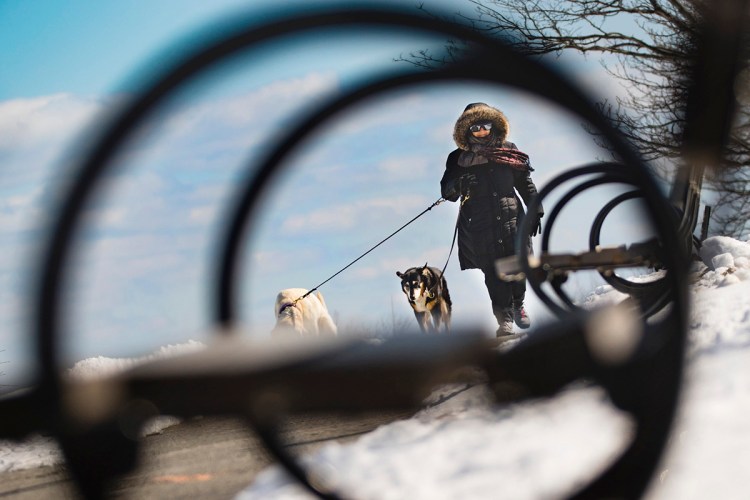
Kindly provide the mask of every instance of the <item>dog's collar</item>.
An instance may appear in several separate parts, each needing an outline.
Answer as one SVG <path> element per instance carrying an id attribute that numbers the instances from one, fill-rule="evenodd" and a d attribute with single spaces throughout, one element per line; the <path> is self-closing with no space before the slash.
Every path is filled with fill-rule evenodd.
<path id="1" fill-rule="evenodd" d="M 296 304 L 292 303 L 286 303 L 281 306 L 281 307 L 278 314 L 281 315 L 285 310 L 294 306 Z"/>

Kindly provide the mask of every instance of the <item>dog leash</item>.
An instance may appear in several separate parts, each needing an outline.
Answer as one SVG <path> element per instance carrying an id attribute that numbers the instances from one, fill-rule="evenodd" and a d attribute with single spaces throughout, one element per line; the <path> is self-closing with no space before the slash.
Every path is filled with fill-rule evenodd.
<path id="1" fill-rule="evenodd" d="M 428 294 L 431 298 L 434 297 L 434 290 L 442 279 L 445 271 L 450 260 L 455 245 L 460 219 L 460 212 L 465 202 L 469 199 L 469 195 L 465 195 L 462 199 L 459 205 L 459 212 L 458 212 L 455 226 L 451 245 L 448 256 L 439 276 L 438 281 L 429 291 Z"/>
<path id="2" fill-rule="evenodd" d="M 358 257 L 321 283 L 294 301 L 292 305 L 296 305 L 296 303 L 305 298 L 322 286 L 334 278 L 364 257 L 412 223 L 436 206 L 446 201 L 443 197 L 441 197 L 420 213 L 395 231 Z M 455 241 L 455 230 L 454 232 L 454 243 Z"/>
<path id="3" fill-rule="evenodd" d="M 460 207 L 459 212 L 455 226 L 451 245 L 448 256 L 444 265 L 441 271 L 440 278 L 442 278 L 446 269 L 452 254 L 455 244 L 457 236 L 458 229 L 460 218 Z"/>

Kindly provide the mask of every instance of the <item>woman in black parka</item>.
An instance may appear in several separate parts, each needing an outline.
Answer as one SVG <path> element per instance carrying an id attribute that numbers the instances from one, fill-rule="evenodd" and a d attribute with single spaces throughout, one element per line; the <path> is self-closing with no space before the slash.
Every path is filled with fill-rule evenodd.
<path id="1" fill-rule="evenodd" d="M 442 197 L 454 202 L 462 198 L 458 226 L 459 261 L 462 270 L 477 268 L 484 273 L 485 283 L 491 299 L 493 311 L 499 325 L 497 337 L 512 334 L 514 320 L 520 328 L 529 328 L 530 322 L 523 306 L 526 286 L 525 280 L 511 283 L 502 281 L 497 277 L 494 267 L 495 260 L 515 254 L 516 231 L 525 212 L 518 195 L 527 205 L 538 192 L 530 176 L 532 170 L 527 156 L 508 140 L 509 123 L 502 111 L 483 103 L 472 103 L 467 106 L 455 125 L 453 138 L 458 147 L 448 157 L 441 183 Z M 532 235 L 538 234 L 543 210 L 540 205 Z M 526 248 L 531 251 L 530 241 L 526 241 Z"/>

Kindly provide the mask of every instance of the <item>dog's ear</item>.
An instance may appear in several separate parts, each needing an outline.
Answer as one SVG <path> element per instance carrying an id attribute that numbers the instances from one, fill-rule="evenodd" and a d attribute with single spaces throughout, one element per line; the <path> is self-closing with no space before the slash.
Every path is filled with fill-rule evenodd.
<path id="1" fill-rule="evenodd" d="M 397 270 L 396 275 L 400 278 L 401 278 L 405 275 L 404 274 L 398 271 Z"/>

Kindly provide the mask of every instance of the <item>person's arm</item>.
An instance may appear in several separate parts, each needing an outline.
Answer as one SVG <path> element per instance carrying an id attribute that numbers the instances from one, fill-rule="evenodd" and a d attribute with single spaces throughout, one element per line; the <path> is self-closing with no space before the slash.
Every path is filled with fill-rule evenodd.
<path id="1" fill-rule="evenodd" d="M 456 202 L 460 196 L 460 182 L 459 184 L 460 171 L 456 162 L 457 155 L 461 152 L 458 150 L 450 154 L 446 162 L 446 169 L 441 180 L 441 191 L 442 197 L 449 201 Z"/>
<path id="2" fill-rule="evenodd" d="M 537 196 L 537 189 L 531 177 L 531 171 L 533 171 L 529 163 L 529 169 L 518 170 L 514 169 L 514 187 L 521 197 L 527 207 L 528 207 L 532 199 Z M 544 214 L 544 210 L 541 204 L 539 204 L 537 212 L 538 218 L 541 218 Z M 511 142 L 506 142 L 503 146 L 508 148 L 518 150 L 517 146 Z"/>
<path id="3" fill-rule="evenodd" d="M 532 179 L 531 178 L 530 171 L 516 170 L 514 173 L 514 186 L 526 205 L 528 207 L 533 199 L 538 195 L 536 187 Z M 543 207 L 540 203 L 537 210 L 537 215 L 540 217 L 544 215 L 544 211 Z"/>
<path id="4" fill-rule="evenodd" d="M 533 199 L 537 197 L 538 193 L 535 185 L 531 177 L 532 170 L 529 164 L 529 169 L 519 170 L 514 170 L 514 186 L 528 208 Z M 544 215 L 544 209 L 541 203 L 537 206 L 536 214 L 526 214 L 535 218 L 532 224 L 531 236 L 535 236 L 541 232 L 541 220 Z M 517 149 L 515 145 L 511 143 L 512 149 Z"/>
<path id="5" fill-rule="evenodd" d="M 527 208 L 538 195 L 536 188 L 531 178 L 529 171 L 516 171 L 514 173 L 516 190 L 521 196 Z M 533 217 L 531 223 L 530 236 L 534 237 L 542 233 L 541 220 L 544 215 L 544 209 L 541 203 L 537 207 L 536 214 L 527 213 L 525 217 Z"/>

